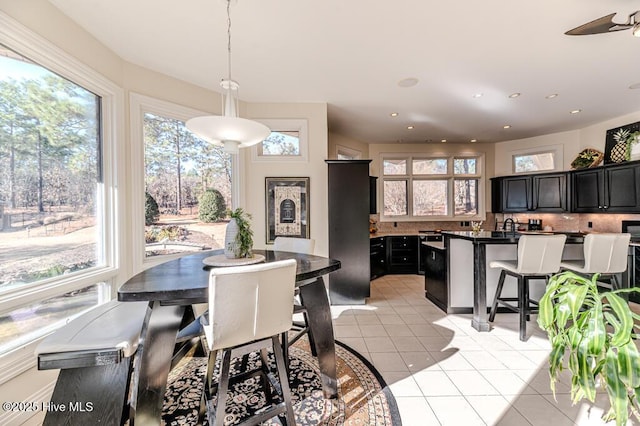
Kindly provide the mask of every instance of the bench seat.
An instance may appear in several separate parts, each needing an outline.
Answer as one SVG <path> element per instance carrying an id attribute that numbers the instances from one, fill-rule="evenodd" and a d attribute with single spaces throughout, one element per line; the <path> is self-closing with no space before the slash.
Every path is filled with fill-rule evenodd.
<path id="1" fill-rule="evenodd" d="M 62 369 L 114 364 L 134 354 L 138 347 L 141 330 L 147 313 L 148 302 L 119 302 L 115 300 L 99 306 L 73 320 L 44 339 L 37 347 L 35 351 L 38 358 L 38 369 Z"/>
<path id="2" fill-rule="evenodd" d="M 72 403 L 80 407 L 91 407 L 86 410 L 55 410 L 47 411 L 44 422 L 45 426 L 97 424 L 115 426 L 125 424 L 130 418 L 130 409 L 128 401 L 129 389 L 134 365 L 132 358 L 139 346 L 144 344 L 140 338 L 149 309 L 148 302 L 119 302 L 115 300 L 99 306 L 76 318 L 47 337 L 37 346 L 35 352 L 38 358 L 38 370 L 61 369 L 50 402 L 56 406 L 67 406 Z"/>

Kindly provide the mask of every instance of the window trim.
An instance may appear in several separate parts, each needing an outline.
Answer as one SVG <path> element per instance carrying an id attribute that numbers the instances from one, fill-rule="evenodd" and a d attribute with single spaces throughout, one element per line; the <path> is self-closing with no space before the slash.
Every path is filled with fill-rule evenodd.
<path id="1" fill-rule="evenodd" d="M 559 144 L 560 145 L 549 145 L 522 149 L 510 151 L 509 153 L 511 160 L 511 170 L 513 174 L 526 174 L 547 173 L 557 171 L 562 171 L 564 166 L 563 151 L 563 145 Z M 516 164 L 515 157 L 518 156 L 534 155 L 539 154 L 543 154 L 546 153 L 551 153 L 554 157 L 554 168 L 550 169 L 535 171 L 528 171 L 516 172 Z"/>
<path id="2" fill-rule="evenodd" d="M 132 254 L 134 271 L 138 272 L 169 260 L 178 258 L 192 253 L 178 253 L 159 256 L 146 257 L 144 236 L 145 228 L 144 220 L 145 204 L 144 190 L 145 186 L 144 145 L 143 125 L 145 112 L 184 121 L 197 116 L 206 115 L 207 113 L 194 109 L 137 93 L 131 92 L 129 96 L 130 102 L 131 161 L 132 167 L 131 189 L 132 209 L 131 223 L 132 229 Z M 232 183 L 231 188 L 232 206 L 236 206 L 240 196 L 240 155 L 231 155 L 232 167 Z"/>
<path id="3" fill-rule="evenodd" d="M 124 91 L 120 87 L 47 40 L 0 11 L 0 42 L 36 63 L 101 97 L 102 164 L 103 178 L 99 185 L 97 205 L 103 207 L 95 213 L 102 216 L 102 227 L 98 230 L 103 239 L 98 241 L 98 250 L 103 250 L 104 265 L 90 268 L 73 274 L 40 281 L 36 284 L 23 286 L 3 293 L 0 297 L 0 312 L 6 312 L 100 282 L 105 282 L 110 287 L 105 302 L 115 296 L 115 284 L 124 278 L 121 260 L 124 245 L 120 236 L 126 216 L 117 206 L 124 204 L 124 191 L 118 190 L 120 184 L 124 182 L 124 162 L 120 160 L 124 157 Z M 35 357 L 32 350 L 26 352 L 24 348 L 33 348 L 40 339 L 36 339 L 26 345 L 8 352 L 0 354 L 0 368 L 8 370 L 0 377 L 1 384 L 35 366 Z M 16 358 L 22 359 L 19 364 L 15 366 Z"/>
<path id="4" fill-rule="evenodd" d="M 298 131 L 299 137 L 299 143 L 300 155 L 259 155 L 258 150 L 258 146 L 263 142 L 251 147 L 251 158 L 252 162 L 308 162 L 308 124 L 306 119 L 254 119 L 270 128 L 272 132 Z"/>
<path id="5" fill-rule="evenodd" d="M 485 199 L 485 153 L 466 153 L 380 153 L 380 175 L 381 183 L 380 188 L 382 204 L 380 222 L 401 222 L 418 221 L 422 222 L 437 221 L 486 220 Z M 434 180 L 447 180 L 447 209 L 450 213 L 446 215 L 430 216 L 423 216 L 413 215 L 413 180 L 417 181 Z M 455 202 L 454 198 L 455 180 L 476 179 L 478 183 L 477 193 L 478 201 L 478 215 L 455 215 Z M 407 215 L 389 216 L 384 214 L 384 181 L 407 181 Z M 447 174 L 413 174 L 413 160 L 427 160 L 429 159 L 447 159 Z M 462 158 L 475 158 L 477 161 L 475 174 L 454 174 L 453 160 Z M 384 161 L 389 159 L 405 159 L 407 163 L 407 173 L 384 175 Z"/>

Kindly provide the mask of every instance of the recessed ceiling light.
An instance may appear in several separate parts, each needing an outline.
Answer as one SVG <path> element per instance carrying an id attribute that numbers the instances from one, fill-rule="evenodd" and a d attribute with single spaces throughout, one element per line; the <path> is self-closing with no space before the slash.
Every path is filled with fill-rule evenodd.
<path id="1" fill-rule="evenodd" d="M 473 98 L 479 98 L 483 96 L 483 94 L 481 93 L 475 93 L 473 96 Z"/>
<path id="2" fill-rule="evenodd" d="M 470 142 L 473 143 L 477 142 L 477 139 L 471 139 Z"/>
<path id="3" fill-rule="evenodd" d="M 446 143 L 448 141 L 446 139 L 442 139 L 441 141 L 442 143 Z"/>
<path id="4" fill-rule="evenodd" d="M 408 131 L 409 130 L 413 130 L 414 128 L 414 126 L 407 126 Z"/>
<path id="5" fill-rule="evenodd" d="M 552 93 L 554 94 L 550 94 L 544 97 L 547 99 L 552 99 L 558 96 L 558 94 L 556 93 Z"/>
<path id="6" fill-rule="evenodd" d="M 504 125 L 503 128 L 506 129 L 510 129 L 511 127 L 511 125 Z"/>
<path id="7" fill-rule="evenodd" d="M 630 84 L 629 89 L 640 89 L 640 83 L 636 83 L 631 85 Z"/>
<path id="8" fill-rule="evenodd" d="M 509 98 L 516 98 L 520 96 L 522 94 L 518 92 L 516 92 L 511 94 L 510 93 Z"/>
<path id="9" fill-rule="evenodd" d="M 398 115 L 398 113 L 397 112 L 394 112 L 390 113 L 390 116 L 393 117 L 397 117 Z"/>
<path id="10" fill-rule="evenodd" d="M 401 87 L 412 87 L 416 85 L 417 85 L 419 80 L 416 78 L 406 78 L 404 79 L 399 81 L 398 84 Z"/>
<path id="11" fill-rule="evenodd" d="M 574 110 L 570 111 L 571 114 L 577 114 L 581 112 L 583 110 L 579 109 Z"/>

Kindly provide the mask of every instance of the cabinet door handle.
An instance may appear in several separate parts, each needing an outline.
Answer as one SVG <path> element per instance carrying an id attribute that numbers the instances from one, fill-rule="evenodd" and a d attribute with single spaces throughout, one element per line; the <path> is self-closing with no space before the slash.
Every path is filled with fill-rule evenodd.
<path id="1" fill-rule="evenodd" d="M 608 209 L 610 207 L 606 205 L 602 207 L 605 209 Z"/>
<path id="2" fill-rule="evenodd" d="M 436 258 L 435 253 L 436 252 L 432 252 L 431 255 L 433 256 L 431 256 L 433 260 L 435 260 L 435 256 Z"/>

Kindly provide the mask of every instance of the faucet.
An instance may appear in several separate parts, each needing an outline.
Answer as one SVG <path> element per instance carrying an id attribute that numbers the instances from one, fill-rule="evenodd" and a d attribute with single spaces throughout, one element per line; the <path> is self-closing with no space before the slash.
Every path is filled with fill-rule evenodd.
<path id="1" fill-rule="evenodd" d="M 514 220 L 512 218 L 508 218 L 504 220 L 503 225 L 503 231 L 506 231 L 515 232 L 515 228 L 516 229 Z M 509 224 L 509 227 L 507 227 L 507 224 Z"/>

